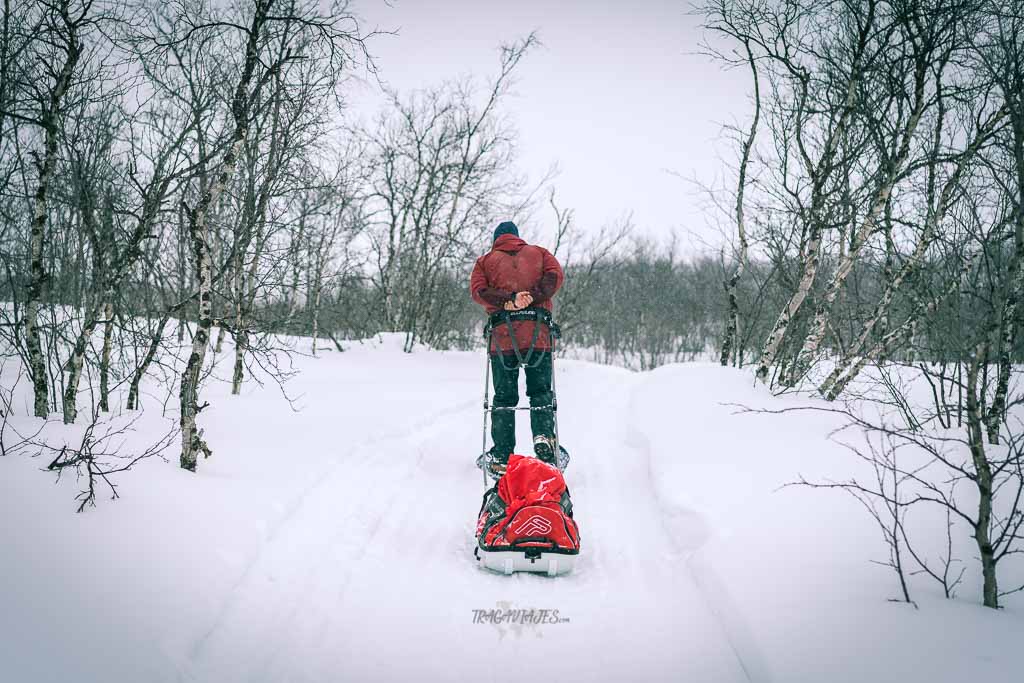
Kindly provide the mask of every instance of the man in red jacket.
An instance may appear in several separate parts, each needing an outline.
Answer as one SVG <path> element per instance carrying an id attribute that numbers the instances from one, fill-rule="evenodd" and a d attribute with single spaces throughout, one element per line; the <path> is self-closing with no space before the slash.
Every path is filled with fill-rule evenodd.
<path id="1" fill-rule="evenodd" d="M 520 365 L 524 366 L 527 393 L 532 407 L 551 406 L 552 342 L 548 325 L 531 320 L 507 320 L 493 314 L 504 311 L 513 312 L 533 308 L 541 315 L 551 315 L 553 294 L 561 287 L 564 277 L 561 266 L 552 254 L 542 247 L 528 244 L 519 238 L 517 225 L 507 220 L 496 227 L 492 250 L 477 260 L 470 279 L 470 292 L 473 300 L 483 306 L 494 324 L 490 347 L 491 369 L 495 390 L 493 407 L 501 408 L 517 406 L 519 397 L 518 379 Z M 493 474 L 502 475 L 509 456 L 515 450 L 515 410 L 495 410 L 492 414 L 492 437 L 494 445 L 490 452 L 490 466 Z M 552 464 L 556 463 L 553 410 L 530 410 L 535 455 Z"/>

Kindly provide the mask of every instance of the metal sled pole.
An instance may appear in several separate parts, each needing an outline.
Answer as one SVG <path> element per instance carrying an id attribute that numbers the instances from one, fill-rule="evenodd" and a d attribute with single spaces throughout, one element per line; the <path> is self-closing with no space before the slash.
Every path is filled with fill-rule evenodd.
<path id="1" fill-rule="evenodd" d="M 489 397 L 490 362 L 491 331 L 486 337 L 485 356 L 485 384 L 483 408 L 483 420 L 482 443 L 481 455 L 487 452 L 487 430 L 488 416 L 490 412 Z M 481 469 L 485 491 L 489 488 L 486 461 Z"/>
<path id="2" fill-rule="evenodd" d="M 553 441 L 553 456 L 557 463 L 561 457 L 558 423 L 555 365 L 556 348 L 558 336 L 556 332 L 558 326 L 553 324 L 550 312 L 546 318 L 535 317 L 534 338 L 526 357 L 522 357 L 516 346 L 516 367 L 535 367 L 536 363 L 529 365 L 534 351 L 540 324 L 547 325 L 551 347 L 549 352 L 551 356 L 551 404 L 544 406 L 493 406 L 489 404 L 490 391 L 491 361 L 490 351 L 495 327 L 489 322 L 485 332 L 486 347 L 485 352 L 485 385 L 483 409 L 484 414 L 483 423 L 481 458 L 487 453 L 487 437 L 488 415 L 493 412 L 502 411 L 550 411 L 552 415 Z M 486 463 L 484 458 L 482 468 L 485 490 L 490 488 Z M 506 312 L 505 321 L 509 328 L 509 334 L 514 338 L 511 320 Z"/>
<path id="3" fill-rule="evenodd" d="M 557 395 L 556 390 L 556 368 L 555 364 L 556 350 L 556 335 L 552 332 L 550 324 L 548 327 L 548 331 L 551 348 L 551 408 L 553 419 L 554 442 L 553 451 L 553 456 L 557 463 L 561 457 L 560 446 L 558 424 Z"/>
<path id="4" fill-rule="evenodd" d="M 490 412 L 513 411 L 548 411 L 553 409 L 553 404 L 541 406 L 492 406 L 486 410 Z"/>

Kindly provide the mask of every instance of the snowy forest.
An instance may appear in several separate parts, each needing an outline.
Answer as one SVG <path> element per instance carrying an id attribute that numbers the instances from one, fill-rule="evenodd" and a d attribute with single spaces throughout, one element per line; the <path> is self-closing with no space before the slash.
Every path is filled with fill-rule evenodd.
<path id="1" fill-rule="evenodd" d="M 830 660 L 783 658 L 769 608 L 737 577 L 747 558 L 721 529 L 742 529 L 763 510 L 739 512 L 748 501 L 798 500 L 778 506 L 778 529 L 805 529 L 793 545 L 814 542 L 813 518 L 833 516 L 850 540 L 831 538 L 820 545 L 837 565 L 794 573 L 794 583 L 823 581 L 877 606 L 850 608 L 864 624 L 893 619 L 879 634 L 922 630 L 921 644 L 886 650 L 877 641 L 847 640 L 909 680 L 963 680 L 968 655 L 949 646 L 926 679 L 918 654 L 944 625 L 956 623 L 996 649 L 1024 634 L 1024 104 L 1024 9 L 1018 0 L 700 0 L 671 6 L 699 27 L 701 43 L 672 48 L 741 79 L 746 95 L 719 119 L 722 160 L 713 175 L 679 180 L 679 194 L 698 196 L 717 241 L 691 245 L 683 229 L 660 234 L 626 214 L 592 226 L 562 196 L 558 171 L 537 177 L 519 167 L 520 131 L 509 111 L 524 65 L 548 49 L 541 12 L 534 32 L 509 35 L 471 75 L 445 74 L 415 90 L 393 88 L 374 56 L 379 41 L 402 40 L 401 31 L 369 24 L 347 0 L 3 0 L 0 39 L 0 462 L 29 461 L 23 475 L 0 470 L 15 500 L 39 498 L 36 538 L 54 534 L 67 549 L 144 537 L 127 519 L 136 516 L 179 544 L 164 578 L 139 598 L 153 614 L 173 614 L 159 637 L 113 673 L 85 647 L 60 670 L 25 663 L 21 680 L 172 680 L 458 680 L 461 669 L 401 669 L 431 660 L 430 637 L 396 668 L 329 668 L 377 642 L 323 616 L 292 622 L 296 634 L 333 633 L 346 645 L 329 656 L 292 634 L 280 648 L 233 671 L 230 663 L 273 638 L 272 621 L 332 592 L 332 569 L 307 570 L 301 592 L 260 593 L 253 572 L 279 576 L 299 557 L 353 553 L 352 594 L 378 580 L 358 544 L 396 531 L 362 511 L 376 504 L 361 480 L 436 481 L 430 466 L 376 454 L 377 439 L 396 454 L 435 453 L 456 430 L 460 453 L 450 453 L 449 527 L 422 532 L 460 552 L 477 499 L 478 397 L 485 317 L 468 294 L 469 273 L 499 222 L 512 218 L 561 262 L 566 282 L 553 302 L 563 336 L 565 438 L 575 460 L 568 473 L 586 543 L 619 541 L 622 515 L 636 514 L 657 528 L 635 539 L 674 548 L 696 595 L 733 595 L 710 608 L 684 591 L 669 602 L 718 620 L 746 678 L 706 654 L 720 646 L 700 639 L 636 665 L 596 657 L 582 680 L 661 680 L 690 671 L 690 680 L 890 680 L 866 663 L 837 672 Z M 659 502 L 597 510 L 622 457 L 590 464 L 610 442 L 643 462 L 633 482 Z M 189 623 L 162 596 L 181 592 L 190 552 L 213 573 Z M 474 606 L 505 599 L 563 604 L 550 584 L 486 584 Z M 579 619 L 546 632 L 545 647 L 595 647 L 578 596 L 566 603 Z M 320 547 L 295 524 L 358 526 L 361 542 Z M 647 576 L 639 569 L 617 576 L 595 559 L 578 586 L 598 590 Z M 597 400 L 627 425 L 600 444 L 589 401 Z M 369 86 L 384 103 L 371 117 L 350 116 L 349 95 Z M 1009 645 L 988 659 L 988 681 L 1015 680 Z M 765 577 L 785 583 L 792 551 L 765 551 Z M 62 582 L 65 560 L 27 565 L 18 576 Z M 4 547 L 20 547 L 13 517 L 37 507 L 4 507 Z M 637 593 L 619 607 L 644 619 L 661 599 Z M 101 622 L 92 617 L 60 627 L 39 621 L 40 639 Z M 77 542 L 66 504 L 97 522 Z M 233 525 L 240 538 L 219 546 L 205 526 Z M 323 426 L 351 411 L 352 433 L 328 435 Z M 463 606 L 455 579 L 441 578 L 438 596 Z M 247 494 L 233 477 L 246 468 L 265 470 Z M 372 607 L 351 596 L 345 607 L 374 625 Z M 425 568 L 434 579 L 467 568 L 453 561 Z M 352 447 L 360 458 L 333 466 L 329 451 Z M 810 618 L 789 630 L 812 637 L 820 626 Z M 242 586 L 216 610 L 220 584 Z M 117 633 L 149 632 L 125 616 Z M 17 603 L 11 583 L 0 590 L 0 606 Z M 942 614 L 932 627 L 919 624 L 927 610 Z M 263 550 L 263 534 L 290 544 Z M 106 573 L 102 558 L 84 576 Z M 300 466 L 302 448 L 319 453 Z"/>

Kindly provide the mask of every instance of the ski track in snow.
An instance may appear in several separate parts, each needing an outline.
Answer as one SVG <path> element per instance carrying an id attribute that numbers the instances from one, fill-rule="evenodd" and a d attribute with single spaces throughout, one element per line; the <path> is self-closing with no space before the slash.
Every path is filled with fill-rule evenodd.
<path id="1" fill-rule="evenodd" d="M 709 569 L 691 561 L 706 533 L 695 516 L 690 533 L 679 535 L 656 496 L 647 448 L 627 427 L 634 374 L 590 367 L 578 374 L 560 366 L 560 431 L 574 458 L 566 475 L 581 528 L 582 550 L 573 575 L 554 579 L 532 575 L 500 576 L 477 568 L 471 553 L 483 478 L 473 462 L 479 448 L 480 400 L 460 401 L 423 417 L 409 427 L 364 441 L 340 454 L 286 509 L 231 591 L 213 624 L 195 638 L 182 679 L 189 681 L 446 680 L 520 680 L 521 670 L 506 663 L 543 661 L 547 673 L 584 680 L 663 680 L 768 681 L 765 670 L 736 610 L 714 609 L 706 591 L 721 591 Z M 542 625 L 471 624 L 473 609 L 558 609 L 570 623 Z M 431 623 L 422 614 L 435 614 L 439 633 L 459 634 L 446 643 L 402 627 L 404 623 Z M 519 416 L 520 452 L 529 441 L 526 415 Z"/>
<path id="2" fill-rule="evenodd" d="M 437 421 L 448 424 L 480 401 L 466 401 L 436 412 L 412 425 L 381 436 L 367 438 L 354 448 L 351 455 L 338 458 L 286 507 L 286 511 L 273 525 L 261 549 L 248 565 L 233 588 L 214 624 L 193 645 L 189 656 L 197 662 L 206 662 L 210 642 L 223 635 L 222 630 L 238 627 L 230 619 L 241 617 L 249 621 L 277 627 L 281 625 L 276 619 L 300 606 L 293 600 L 287 605 L 268 605 L 275 597 L 275 590 L 266 590 L 265 582 L 274 583 L 276 574 L 283 569 L 287 578 L 294 578 L 293 570 L 301 571 L 312 569 L 303 563 L 288 561 L 288 557 L 312 557 L 312 555 L 282 555 L 284 550 L 301 550 L 293 544 L 316 545 L 316 539 L 302 538 L 304 529 L 317 529 L 320 522 L 311 516 L 312 511 L 321 511 L 324 504 L 330 505 L 337 493 L 330 484 L 368 474 L 367 461 L 388 442 L 402 441 L 424 430 L 438 430 Z M 366 521 L 356 515 L 346 516 L 346 510 L 340 509 L 328 512 L 337 513 L 337 518 L 346 520 L 346 524 L 337 524 L 338 533 L 327 540 L 329 546 L 340 540 L 345 530 L 351 530 L 351 520 Z M 252 618 L 252 609 L 272 611 L 274 619 L 263 621 Z M 370 501 L 360 501 L 368 504 L 362 508 L 383 516 L 387 507 Z M 283 559 L 288 563 L 284 567 L 273 564 Z M 372 490 L 363 485 L 362 490 L 368 493 Z"/>
<path id="3" fill-rule="evenodd" d="M 711 536 L 710 527 L 700 514 L 691 509 L 668 503 L 658 493 L 657 479 L 651 470 L 650 445 L 648 438 L 641 432 L 633 428 L 631 421 L 627 433 L 628 442 L 644 453 L 647 460 L 649 485 L 662 511 L 661 521 L 671 542 L 684 554 L 686 568 L 701 594 L 707 607 L 714 615 L 726 638 L 747 681 L 751 683 L 770 683 L 772 679 L 767 661 L 756 642 L 751 629 L 730 595 L 723 581 L 719 579 L 710 562 L 706 561 L 700 552 Z M 630 413 L 634 410 L 631 402 Z"/>

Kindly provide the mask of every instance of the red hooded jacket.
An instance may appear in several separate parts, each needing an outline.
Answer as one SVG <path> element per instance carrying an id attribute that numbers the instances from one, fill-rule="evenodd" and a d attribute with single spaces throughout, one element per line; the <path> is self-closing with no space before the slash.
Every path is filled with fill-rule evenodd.
<path id="1" fill-rule="evenodd" d="M 561 286 L 564 279 L 562 268 L 554 256 L 544 248 L 529 244 L 513 234 L 503 234 L 495 241 L 491 251 L 478 259 L 473 269 L 470 281 L 470 292 L 473 299 L 485 308 L 488 315 L 502 310 L 505 302 L 514 300 L 516 292 L 528 291 L 533 297 L 532 307 L 552 310 L 551 298 Z M 529 349 L 533 336 L 535 323 L 531 321 L 514 321 L 513 326 L 517 348 L 522 351 Z M 506 324 L 501 324 L 495 328 L 490 349 L 491 353 L 514 353 Z M 551 340 L 546 325 L 541 324 L 534 349 L 544 351 L 551 349 Z"/>

